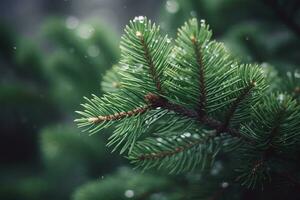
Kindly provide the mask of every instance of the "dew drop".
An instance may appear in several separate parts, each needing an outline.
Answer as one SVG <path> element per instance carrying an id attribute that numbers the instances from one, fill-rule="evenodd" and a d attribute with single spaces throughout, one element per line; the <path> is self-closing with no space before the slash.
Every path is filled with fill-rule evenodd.
<path id="1" fill-rule="evenodd" d="M 277 98 L 277 99 L 281 104 L 284 99 L 284 94 L 279 94 Z"/>
<path id="2" fill-rule="evenodd" d="M 136 35 L 137 37 L 141 37 L 142 35 L 143 34 L 139 31 L 136 31 Z"/>
<path id="3" fill-rule="evenodd" d="M 191 137 L 191 133 L 187 132 L 183 134 L 185 137 Z"/>

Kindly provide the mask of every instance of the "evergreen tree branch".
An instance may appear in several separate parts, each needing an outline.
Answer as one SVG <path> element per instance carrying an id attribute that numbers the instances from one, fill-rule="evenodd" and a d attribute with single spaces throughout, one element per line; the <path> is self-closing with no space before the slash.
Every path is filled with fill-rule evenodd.
<path id="1" fill-rule="evenodd" d="M 171 44 L 167 36 L 163 37 L 159 36 L 159 27 L 143 17 L 138 17 L 125 27 L 125 33 L 121 41 L 121 60 L 119 64 L 121 89 L 114 93 L 109 93 L 100 98 L 96 97 L 83 104 L 84 112 L 78 112 L 83 118 L 76 120 L 80 127 L 89 126 L 89 132 L 93 133 L 113 125 L 117 128 L 110 137 L 108 145 L 114 145 L 114 150 L 122 145 L 121 153 L 128 152 L 128 158 L 139 167 L 146 169 L 154 167 L 166 167 L 172 172 L 177 172 L 191 170 L 200 165 L 203 169 L 206 164 L 213 160 L 221 147 L 240 147 L 241 155 L 249 157 L 246 164 L 242 166 L 242 174 L 237 178 L 242 180 L 242 185 L 255 186 L 258 181 L 262 182 L 269 176 L 268 161 L 275 151 L 287 149 L 292 144 L 296 144 L 300 139 L 300 120 L 299 105 L 289 97 L 272 95 L 261 98 L 266 87 L 265 78 L 259 66 L 239 64 L 226 49 L 223 44 L 211 40 L 212 32 L 203 20 L 200 25 L 196 19 L 189 20 L 183 27 L 179 29 L 175 45 Z"/>
<path id="2" fill-rule="evenodd" d="M 230 121 L 233 117 L 236 111 L 239 106 L 243 101 L 251 92 L 252 89 L 256 86 L 256 82 L 254 81 L 253 81 L 245 87 L 240 94 L 231 105 L 231 107 L 230 107 L 225 115 L 225 121 L 224 121 L 222 126 L 219 132 L 222 132 L 228 128 Z"/>
<path id="3" fill-rule="evenodd" d="M 169 151 L 162 151 L 149 154 L 140 155 L 138 158 L 138 159 L 143 161 L 146 160 L 152 160 L 161 159 L 167 157 L 173 156 L 180 153 L 185 151 L 195 146 L 200 144 L 204 144 L 209 140 L 214 138 L 215 136 L 216 135 L 212 135 L 204 139 L 198 139 L 187 144 L 180 146 L 177 147 Z"/>
<path id="4" fill-rule="evenodd" d="M 250 143 L 254 142 L 245 137 L 244 138 L 238 129 L 226 127 L 228 128 L 224 129 L 224 125 L 225 124 L 220 121 L 206 115 L 202 116 L 197 111 L 190 109 L 184 107 L 178 104 L 172 103 L 163 97 L 153 94 L 148 94 L 146 97 L 151 105 L 151 107 L 155 108 L 160 107 L 174 112 L 179 115 L 190 118 L 191 119 L 196 121 L 202 125 L 206 125 L 207 126 L 211 129 L 218 130 L 224 130 L 221 132 L 225 132 L 229 134 L 234 137 L 242 138 L 245 141 L 249 143 Z M 219 131 L 218 135 L 221 133 Z"/>
<path id="5" fill-rule="evenodd" d="M 143 47 L 144 52 L 144 56 L 149 66 L 149 70 L 154 82 L 155 82 L 155 85 L 159 93 L 162 93 L 161 83 L 159 79 L 159 77 L 156 71 L 156 67 L 155 66 L 151 55 L 149 50 L 148 45 L 145 40 L 143 35 L 139 30 L 138 32 L 137 30 L 136 35 L 139 39 Z"/>
<path id="6" fill-rule="evenodd" d="M 283 108 L 276 114 L 273 122 L 273 127 L 272 127 L 268 137 L 267 140 L 266 148 L 262 153 L 261 159 L 255 162 L 254 166 L 252 170 L 252 173 L 256 173 L 259 167 L 261 167 L 272 155 L 275 151 L 275 149 L 273 149 L 272 144 L 273 139 L 275 138 L 279 131 L 280 126 L 284 117 L 285 109 L 286 108 Z"/>
<path id="7" fill-rule="evenodd" d="M 111 115 L 102 116 L 92 117 L 88 118 L 87 121 L 95 124 L 107 121 L 111 121 L 123 119 L 123 118 L 128 117 L 134 116 L 136 115 L 145 113 L 150 108 L 147 104 L 146 106 L 140 107 L 137 108 L 130 111 L 116 113 Z"/>
<path id="8" fill-rule="evenodd" d="M 196 37 L 193 34 L 191 37 L 191 40 L 194 46 L 194 50 L 196 57 L 197 62 L 199 70 L 199 87 L 200 91 L 199 108 L 198 107 L 200 115 L 204 115 L 205 114 L 206 98 L 206 94 L 205 75 L 203 62 L 203 58 L 201 50 L 201 46 L 198 42 Z"/>
<path id="9" fill-rule="evenodd" d="M 254 110 L 252 118 L 254 119 L 250 126 L 245 126 L 241 133 L 255 142 L 253 146 L 245 147 L 244 151 L 247 151 L 248 160 L 253 160 L 250 165 L 246 165 L 238 179 L 242 180 L 244 185 L 245 183 L 249 187 L 254 187 L 258 181 L 262 184 L 267 180 L 270 180 L 270 174 L 269 161 L 274 160 L 278 151 L 290 148 L 291 144 L 297 143 L 297 137 L 299 134 L 300 126 L 299 117 L 299 107 L 296 101 L 290 97 L 283 94 L 278 94 L 265 97 Z"/>
<path id="10" fill-rule="evenodd" d="M 275 116 L 276 116 L 273 122 L 273 126 L 274 125 L 271 130 L 269 134 L 269 136 L 267 142 L 267 146 L 268 146 L 267 150 L 270 150 L 268 149 L 272 148 L 272 142 L 275 137 L 276 137 L 279 132 L 279 129 L 284 118 L 284 115 L 286 110 L 285 105 L 284 106 Z"/>

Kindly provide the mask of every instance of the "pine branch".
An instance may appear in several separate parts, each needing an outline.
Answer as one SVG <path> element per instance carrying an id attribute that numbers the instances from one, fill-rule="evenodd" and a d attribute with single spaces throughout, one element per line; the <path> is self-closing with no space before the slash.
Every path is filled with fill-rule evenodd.
<path id="1" fill-rule="evenodd" d="M 267 142 L 267 146 L 268 146 L 267 150 L 271 148 L 272 148 L 272 142 L 275 137 L 276 137 L 279 132 L 280 127 L 284 118 L 284 115 L 286 111 L 285 104 L 284 107 L 274 116 L 276 116 L 272 124 L 274 125 L 271 130 L 269 134 L 269 136 Z"/>
<path id="2" fill-rule="evenodd" d="M 123 112 L 117 113 L 111 115 L 103 116 L 91 117 L 87 119 L 87 121 L 95 124 L 107 121 L 111 121 L 123 119 L 123 118 L 128 117 L 134 116 L 136 115 L 145 113 L 148 109 L 149 111 L 149 106 L 145 106 L 134 109 L 130 111 Z"/>
<path id="3" fill-rule="evenodd" d="M 225 121 L 224 121 L 222 126 L 219 131 L 220 132 L 224 132 L 228 128 L 230 121 L 233 117 L 236 111 L 239 106 L 251 92 L 252 89 L 256 86 L 256 82 L 254 81 L 253 81 L 245 87 L 240 94 L 231 105 L 231 107 L 230 107 L 225 115 Z"/>
<path id="4" fill-rule="evenodd" d="M 116 129 L 109 139 L 108 146 L 114 146 L 114 150 L 121 146 L 121 153 L 128 152 L 128 158 L 139 167 L 146 169 L 154 167 L 164 167 L 173 172 L 189 171 L 197 167 L 203 168 L 209 163 L 213 161 L 220 148 L 232 145 L 240 149 L 240 157 L 248 156 L 239 176 L 243 186 L 254 187 L 258 181 L 263 182 L 269 175 L 269 170 L 266 166 L 266 162 L 275 151 L 286 149 L 300 141 L 300 108 L 296 101 L 285 95 L 272 95 L 261 98 L 266 88 L 265 78 L 259 66 L 253 65 L 243 65 L 234 60 L 221 42 L 211 41 L 212 32 L 203 20 L 199 25 L 196 19 L 190 20 L 179 29 L 176 44 L 171 44 L 167 36 L 161 37 L 159 33 L 159 28 L 144 17 L 137 17 L 125 29 L 125 33 L 121 41 L 121 60 L 118 66 L 120 84 L 123 86 L 114 93 L 109 93 L 100 98 L 95 95 L 91 100 L 86 99 L 87 103 L 83 104 L 84 110 L 78 112 L 83 118 L 76 120 L 81 128 L 87 126 L 90 133 L 94 133 L 113 125 Z"/>
<path id="5" fill-rule="evenodd" d="M 197 38 L 193 35 L 191 36 L 191 40 L 194 46 L 194 49 L 198 66 L 199 70 L 199 84 L 200 92 L 199 107 L 198 109 L 201 116 L 205 114 L 206 98 L 206 90 L 204 69 L 202 52 L 201 51 L 201 46 L 202 45 L 198 44 Z"/>
<path id="6" fill-rule="evenodd" d="M 201 139 L 198 139 L 185 145 L 176 147 L 172 150 L 168 151 L 155 152 L 155 153 L 140 155 L 138 158 L 138 159 L 143 161 L 146 160 L 152 160 L 161 159 L 163 158 L 172 156 L 185 151 L 197 145 L 206 143 L 209 140 L 214 138 L 215 136 L 216 135 L 211 135 L 211 136 L 206 138 L 205 140 Z"/>
<path id="7" fill-rule="evenodd" d="M 143 35 L 139 30 L 138 32 L 137 30 L 136 35 L 139 39 L 143 47 L 145 59 L 146 59 L 149 66 L 149 70 L 154 82 L 155 82 L 156 87 L 159 93 L 162 93 L 161 83 L 159 79 L 158 74 L 157 74 L 155 65 L 154 65 L 152 57 L 149 51 L 148 45 L 145 40 Z"/>
<path id="8" fill-rule="evenodd" d="M 253 115 L 254 120 L 251 124 L 251 126 L 245 126 L 241 133 L 246 137 L 254 141 L 254 145 L 245 148 L 244 151 L 247 151 L 248 160 L 254 160 L 249 165 L 242 170 L 242 174 L 238 178 L 249 187 L 254 187 L 258 182 L 262 184 L 266 180 L 270 180 L 269 173 L 271 169 L 268 161 L 276 159 L 276 152 L 290 148 L 291 145 L 296 143 L 298 139 L 294 139 L 299 135 L 300 126 L 299 115 L 299 108 L 296 101 L 283 94 L 278 94 L 265 97 L 254 110 Z"/>
<path id="9" fill-rule="evenodd" d="M 252 173 L 256 173 L 258 168 L 262 166 L 271 156 L 274 152 L 274 150 L 272 146 L 272 142 L 274 138 L 275 138 L 279 131 L 280 126 L 282 122 L 283 117 L 285 110 L 283 107 L 277 114 L 276 114 L 273 122 L 273 126 L 271 130 L 267 139 L 266 149 L 262 152 L 262 154 L 261 159 L 255 162 L 254 166 L 252 170 Z"/>
<path id="10" fill-rule="evenodd" d="M 206 115 L 202 116 L 197 111 L 183 107 L 183 106 L 173 103 L 170 102 L 163 97 L 153 94 L 148 94 L 146 98 L 149 102 L 152 108 L 153 107 L 154 108 L 161 107 L 170 111 L 172 111 L 179 115 L 190 118 L 191 119 L 196 121 L 202 125 L 206 125 L 207 126 L 211 129 L 218 130 L 224 130 L 221 132 L 219 131 L 218 135 L 223 132 L 225 132 L 229 134 L 234 137 L 242 138 L 245 141 L 249 143 L 250 143 L 254 142 L 252 141 L 247 138 L 243 137 L 243 135 L 237 129 L 226 127 L 228 128 L 224 129 L 224 123 L 221 122 L 213 118 Z"/>

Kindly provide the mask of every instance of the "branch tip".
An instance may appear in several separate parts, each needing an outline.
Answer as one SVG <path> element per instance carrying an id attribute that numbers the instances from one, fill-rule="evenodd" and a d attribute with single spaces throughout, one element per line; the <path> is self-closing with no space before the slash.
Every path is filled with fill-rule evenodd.
<path id="1" fill-rule="evenodd" d="M 130 111 L 125 111 L 109 115 L 103 116 L 91 117 L 87 119 L 88 122 L 93 123 L 98 123 L 106 121 L 110 121 L 122 119 L 126 117 L 129 117 L 144 113 L 150 108 L 148 105 L 144 105 L 146 106 L 139 107 Z"/>

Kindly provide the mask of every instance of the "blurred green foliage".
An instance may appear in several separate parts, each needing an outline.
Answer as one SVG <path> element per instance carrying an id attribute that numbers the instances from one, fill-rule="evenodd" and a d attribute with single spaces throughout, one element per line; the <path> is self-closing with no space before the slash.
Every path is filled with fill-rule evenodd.
<path id="1" fill-rule="evenodd" d="M 78 27 L 70 29 L 64 19 L 50 19 L 43 25 L 40 36 L 34 41 L 20 36 L 7 26 L 2 24 L 0 31 L 0 60 L 1 66 L 0 93 L 1 113 L 0 117 L 1 137 L 1 157 L 5 164 L 1 166 L 0 180 L 1 188 L 0 199 L 51 199 L 68 199 L 74 188 L 93 177 L 107 173 L 120 163 L 120 160 L 111 156 L 99 136 L 92 137 L 82 136 L 77 128 L 72 124 L 74 110 L 84 95 L 88 95 L 92 91 L 97 94 L 101 94 L 100 84 L 103 73 L 118 59 L 117 37 L 103 25 L 93 22 L 79 22 Z"/>
<path id="2" fill-rule="evenodd" d="M 76 18 L 60 19 L 54 18 L 44 23 L 39 35 L 33 39 L 24 38 L 6 24 L 0 24 L 0 132 L 1 163 L 0 170 L 0 199 L 10 200 L 67 199 L 81 200 L 104 199 L 149 199 L 153 200 L 180 199 L 192 198 L 197 199 L 218 199 L 220 194 L 223 199 L 238 199 L 247 197 L 249 199 L 270 199 L 270 195 L 274 198 L 281 199 L 280 192 L 270 186 L 262 196 L 260 191 L 237 191 L 234 186 L 226 185 L 227 177 L 233 171 L 225 171 L 223 167 L 229 161 L 221 155 L 217 160 L 217 165 L 204 175 L 196 173 L 175 177 L 168 177 L 156 173 L 144 174 L 121 167 L 125 162 L 107 152 L 111 150 L 105 147 L 103 137 L 83 135 L 73 126 L 73 112 L 83 97 L 92 93 L 99 95 L 104 91 L 116 92 L 121 86 L 118 81 L 118 67 L 109 68 L 118 61 L 119 51 L 117 47 L 119 39 L 109 26 L 93 21 L 78 22 Z M 300 74 L 298 69 L 300 61 L 300 49 L 299 36 L 278 17 L 274 8 L 260 0 L 200 0 L 163 0 L 160 18 L 162 29 L 175 34 L 175 30 L 190 17 L 207 20 L 219 41 L 223 41 L 230 51 L 244 61 L 262 63 L 271 86 L 270 90 L 277 88 L 293 93 L 295 97 L 300 98 Z M 295 10 L 296 0 L 282 2 L 282 9 L 287 13 L 295 13 L 293 18 L 299 25 L 299 11 Z M 103 136 L 108 138 L 110 131 Z M 281 85 L 284 80 L 289 84 Z"/>

